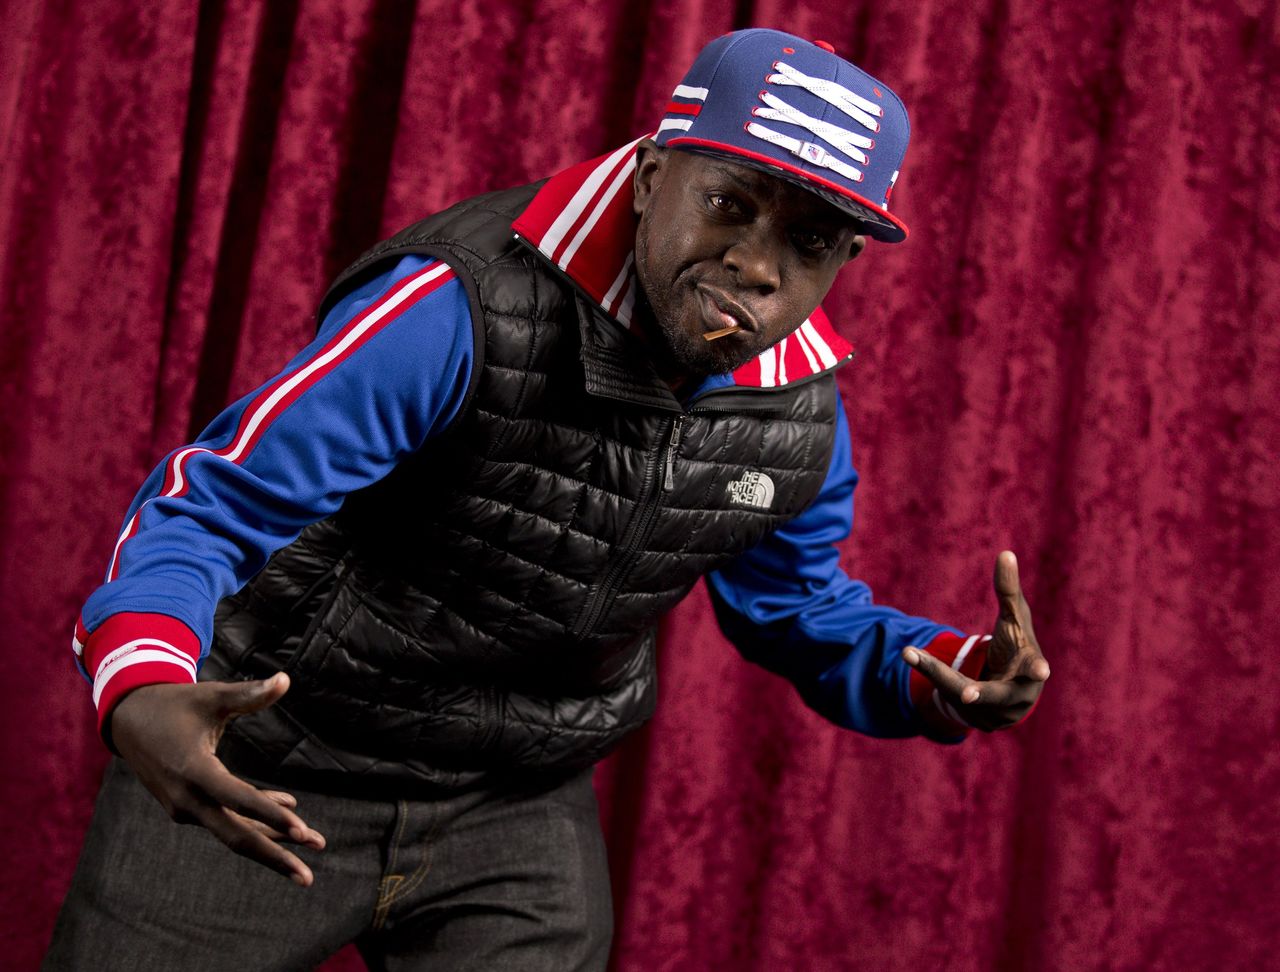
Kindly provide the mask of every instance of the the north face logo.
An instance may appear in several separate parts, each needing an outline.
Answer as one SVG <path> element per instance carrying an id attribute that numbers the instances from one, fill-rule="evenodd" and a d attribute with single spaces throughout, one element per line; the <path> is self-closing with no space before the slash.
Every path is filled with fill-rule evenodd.
<path id="1" fill-rule="evenodd" d="M 761 509 L 769 509 L 773 501 L 775 490 L 774 482 L 766 473 L 747 471 L 740 480 L 728 484 L 727 489 L 731 503 Z"/>

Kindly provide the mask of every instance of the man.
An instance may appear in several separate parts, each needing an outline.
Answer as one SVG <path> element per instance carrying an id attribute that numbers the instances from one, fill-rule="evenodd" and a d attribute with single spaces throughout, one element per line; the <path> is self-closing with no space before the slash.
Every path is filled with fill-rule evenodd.
<path id="1" fill-rule="evenodd" d="M 52 968 L 102 963 L 105 942 L 116 967 L 305 968 L 352 940 L 376 968 L 600 968 L 607 958 L 611 916 L 589 768 L 653 710 L 653 624 L 705 574 L 722 628 L 745 655 L 790 678 L 811 706 L 839 724 L 877 735 L 927 734 L 942 741 L 1013 724 L 1029 710 L 1048 675 L 1009 552 L 996 561 L 999 621 L 986 639 L 872 604 L 866 587 L 841 573 L 834 543 L 849 533 L 854 472 L 834 373 L 850 352 L 818 307 L 840 269 L 873 239 L 900 242 L 907 230 L 886 208 L 907 145 L 907 115 L 893 92 L 823 46 L 772 30 L 730 33 L 706 47 L 674 94 L 657 133 L 539 184 L 468 200 L 383 242 L 341 275 L 321 305 L 319 337 L 275 379 L 218 417 L 198 443 L 173 452 L 143 486 L 114 551 L 106 583 L 87 601 L 75 639 L 107 740 L 129 765 L 113 764 L 48 960 Z"/>

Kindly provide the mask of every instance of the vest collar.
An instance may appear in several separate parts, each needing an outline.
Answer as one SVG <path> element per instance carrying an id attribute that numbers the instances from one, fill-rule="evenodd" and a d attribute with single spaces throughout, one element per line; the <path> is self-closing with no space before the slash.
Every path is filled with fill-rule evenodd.
<path id="1" fill-rule="evenodd" d="M 607 319 L 629 330 L 638 286 L 634 270 L 635 216 L 632 209 L 636 148 L 639 138 L 604 156 L 574 165 L 549 179 L 513 224 L 513 230 L 560 270 L 601 310 Z M 760 388 L 780 387 L 834 369 L 852 357 L 852 347 L 835 331 L 821 306 L 795 331 L 731 373 L 733 385 Z"/>

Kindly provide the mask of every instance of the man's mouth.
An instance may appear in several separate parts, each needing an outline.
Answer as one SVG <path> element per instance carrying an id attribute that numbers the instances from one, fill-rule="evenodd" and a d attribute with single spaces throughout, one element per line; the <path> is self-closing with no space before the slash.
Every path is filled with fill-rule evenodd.
<path id="1" fill-rule="evenodd" d="M 717 331 L 729 328 L 736 328 L 747 331 L 759 332 L 759 324 L 750 312 L 719 289 L 709 285 L 700 283 L 695 287 L 698 297 L 702 315 L 708 331 Z"/>

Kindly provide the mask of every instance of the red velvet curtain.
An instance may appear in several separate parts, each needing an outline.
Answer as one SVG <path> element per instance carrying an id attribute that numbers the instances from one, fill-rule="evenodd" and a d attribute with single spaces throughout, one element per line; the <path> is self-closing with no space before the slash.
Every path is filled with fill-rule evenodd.
<path id="1" fill-rule="evenodd" d="M 1280 442 L 1280 31 L 1275 0 L 960 0 L 525 2 L 20 0 L 0 8 L 0 643 L 3 647 L 0 949 L 14 968 L 36 964 L 71 874 L 105 754 L 92 732 L 89 692 L 72 669 L 68 641 L 79 604 L 101 575 L 123 510 L 150 466 L 228 401 L 270 375 L 311 332 L 311 312 L 331 273 L 378 236 L 463 196 L 540 177 L 649 129 L 699 46 L 732 27 L 771 25 L 823 40 L 894 85 L 911 110 L 915 137 L 893 202 L 914 231 L 905 246 L 877 246 L 843 274 L 827 306 L 859 352 L 842 377 L 863 484 L 845 563 L 887 602 L 976 630 L 994 619 L 989 576 L 998 549 L 1015 548 L 1054 679 L 1028 725 L 956 747 L 868 740 L 820 723 L 785 684 L 739 660 L 718 634 L 701 589 L 668 620 L 662 643 L 663 694 L 656 720 L 598 772 L 618 902 L 617 969 L 1257 970 L 1273 963 L 1280 892 L 1275 623 L 1280 613 L 1275 455 Z"/>

